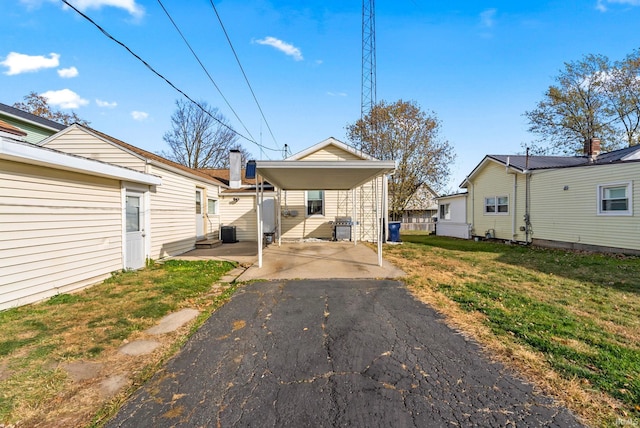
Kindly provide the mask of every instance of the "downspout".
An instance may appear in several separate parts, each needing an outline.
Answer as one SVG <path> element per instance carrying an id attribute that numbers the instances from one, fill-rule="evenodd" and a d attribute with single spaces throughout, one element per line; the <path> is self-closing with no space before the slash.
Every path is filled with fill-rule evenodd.
<path id="1" fill-rule="evenodd" d="M 517 173 L 513 173 L 513 199 L 512 222 L 512 241 L 515 240 L 516 232 L 516 223 L 517 201 Z"/>

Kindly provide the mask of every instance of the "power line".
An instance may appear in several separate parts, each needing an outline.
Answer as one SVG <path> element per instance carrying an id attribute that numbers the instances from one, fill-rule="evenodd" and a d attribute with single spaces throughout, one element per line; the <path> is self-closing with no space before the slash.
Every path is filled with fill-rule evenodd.
<path id="1" fill-rule="evenodd" d="M 269 147 L 264 147 L 253 139 L 247 137 L 237 131 L 214 116 L 199 103 L 194 100 L 183 91 L 176 86 L 164 76 L 157 71 L 149 64 L 126 45 L 118 40 L 97 23 L 66 0 L 60 0 L 66 5 L 92 24 L 108 38 L 116 43 L 128 51 L 133 56 L 142 63 L 152 72 L 166 82 L 170 86 L 199 108 L 210 117 L 221 125 L 240 137 L 258 146 L 259 147 L 274 151 L 280 151 Z"/>
<path id="2" fill-rule="evenodd" d="M 163 4 L 161 0 L 157 0 L 163 10 L 193 55 L 207 76 L 236 118 L 243 127 L 246 132 L 251 138 L 255 140 L 255 139 L 251 133 L 247 128 L 222 92 L 218 85 L 217 85 L 208 71 L 201 61 L 200 59 L 187 40 L 178 26 L 175 22 L 172 17 Z"/>
<path id="3" fill-rule="evenodd" d="M 279 145 L 264 114 L 246 74 L 232 43 L 224 25 L 218 12 L 212 0 L 209 1 L 214 11 L 224 33 L 230 47 L 247 84 L 264 121 L 274 142 L 278 147 Z"/>

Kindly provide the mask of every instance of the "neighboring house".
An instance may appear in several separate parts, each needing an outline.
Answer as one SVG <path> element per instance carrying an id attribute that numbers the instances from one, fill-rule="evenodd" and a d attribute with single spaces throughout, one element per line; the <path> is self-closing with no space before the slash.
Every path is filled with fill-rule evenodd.
<path id="1" fill-rule="evenodd" d="M 106 278 L 113 272 L 126 268 L 131 252 L 128 230 L 134 221 L 132 217 L 132 204 L 122 183 L 139 188 L 161 185 L 162 181 L 156 176 L 38 146 L 22 141 L 26 133 L 0 120 L 0 310 L 37 301 L 59 293 L 68 292 L 93 284 Z"/>
<path id="2" fill-rule="evenodd" d="M 0 119 L 7 123 L 16 127 L 25 132 L 24 141 L 31 143 L 36 144 L 48 137 L 60 131 L 66 127 L 65 125 L 31 114 L 10 106 L 0 103 Z"/>
<path id="3" fill-rule="evenodd" d="M 438 212 L 437 193 L 432 190 L 427 184 L 422 184 L 416 191 L 409 200 L 402 214 L 401 225 L 401 229 L 408 230 L 420 230 L 433 232 L 435 227 L 434 217 L 436 217 Z"/>
<path id="4" fill-rule="evenodd" d="M 438 213 L 436 231 L 436 236 L 447 236 L 468 239 L 471 237 L 470 232 L 470 224 L 467 223 L 466 209 L 467 203 L 467 193 L 456 193 L 458 194 L 447 195 L 438 197 L 437 201 L 438 205 Z"/>
<path id="5" fill-rule="evenodd" d="M 210 237 L 218 238 L 220 221 L 218 202 L 221 188 L 227 186 L 208 175 L 176 163 L 87 127 L 75 124 L 39 143 L 45 147 L 53 148 L 60 151 L 128 168 L 137 171 L 161 177 L 163 186 L 151 187 L 142 187 L 124 183 L 127 193 L 139 203 L 140 223 L 139 251 L 143 254 L 142 264 L 127 266 L 135 269 L 141 267 L 146 259 L 157 259 L 180 254 L 195 248 L 196 241 Z"/>
<path id="6" fill-rule="evenodd" d="M 640 253 L 640 146 L 634 146 L 607 153 L 600 153 L 600 141 L 592 138 L 585 146 L 584 155 L 572 157 L 550 156 L 517 156 L 487 155 L 460 186 L 468 189 L 467 206 L 467 222 L 472 226 L 472 235 L 556 247 L 619 252 Z"/>

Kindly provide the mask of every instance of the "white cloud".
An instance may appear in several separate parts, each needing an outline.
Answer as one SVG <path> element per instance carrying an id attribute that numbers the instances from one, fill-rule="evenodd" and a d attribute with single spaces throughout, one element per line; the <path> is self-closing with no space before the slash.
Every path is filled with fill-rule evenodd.
<path id="1" fill-rule="evenodd" d="M 44 97 L 45 97 L 50 105 L 57 106 L 67 109 L 74 109 L 89 104 L 89 101 L 82 98 L 76 93 L 69 89 L 63 89 L 61 90 L 53 91 L 49 91 L 39 94 Z"/>
<path id="2" fill-rule="evenodd" d="M 117 106 L 117 102 L 110 102 L 98 99 L 95 100 L 95 101 L 98 106 L 104 108 L 114 108 Z"/>
<path id="3" fill-rule="evenodd" d="M 70 3 L 83 12 L 89 9 L 100 9 L 104 7 L 113 7 L 123 9 L 130 13 L 133 16 L 137 18 L 144 16 L 145 10 L 142 6 L 136 3 L 136 0 L 69 0 Z M 20 0 L 22 4 L 26 5 L 29 8 L 36 8 L 42 5 L 45 1 L 47 2 L 59 4 L 59 0 Z M 68 8 L 65 4 L 62 6 Z"/>
<path id="4" fill-rule="evenodd" d="M 132 118 L 137 121 L 142 121 L 146 120 L 149 116 L 149 114 L 145 112 L 139 111 L 132 111 L 131 114 Z"/>
<path id="5" fill-rule="evenodd" d="M 269 36 L 262 39 L 256 41 L 258 44 L 271 46 L 277 49 L 289 56 L 293 57 L 295 61 L 299 61 L 304 60 L 300 49 L 288 43 L 273 37 Z"/>
<path id="6" fill-rule="evenodd" d="M 7 56 L 4 61 L 0 62 L 0 64 L 8 68 L 5 74 L 10 75 L 15 75 L 27 72 L 35 72 L 47 68 L 56 68 L 59 64 L 59 59 L 60 55 L 55 53 L 50 53 L 48 57 L 39 55 L 33 56 L 14 52 L 10 52 Z"/>
<path id="7" fill-rule="evenodd" d="M 497 11 L 497 9 L 493 8 L 492 9 L 488 9 L 480 13 L 480 18 L 482 27 L 490 28 L 494 26 L 495 24 L 495 18 Z"/>
<path id="8" fill-rule="evenodd" d="M 346 97 L 348 95 L 344 92 L 327 92 L 327 95 L 332 96 Z"/>
<path id="9" fill-rule="evenodd" d="M 135 0 L 71 0 L 70 3 L 71 3 L 80 10 L 83 11 L 90 9 L 100 9 L 103 7 L 114 7 L 123 9 L 129 12 L 133 16 L 139 18 L 143 16 L 145 11 L 143 7 L 137 4 Z"/>
<path id="10" fill-rule="evenodd" d="M 78 76 L 79 73 L 76 67 L 72 66 L 73 67 L 58 69 L 57 71 L 58 75 L 62 78 L 72 78 Z"/>
<path id="11" fill-rule="evenodd" d="M 632 6 L 640 6 L 640 0 L 598 0 L 596 5 L 595 7 L 598 11 L 602 12 L 606 12 L 608 9 L 607 5 L 610 4 L 618 4 Z"/>

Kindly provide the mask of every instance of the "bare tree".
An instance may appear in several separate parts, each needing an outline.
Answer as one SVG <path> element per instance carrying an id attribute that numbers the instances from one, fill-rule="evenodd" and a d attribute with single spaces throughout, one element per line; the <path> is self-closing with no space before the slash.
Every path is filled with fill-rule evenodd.
<path id="1" fill-rule="evenodd" d="M 367 116 L 347 126 L 347 135 L 356 148 L 380 160 L 397 160 L 397 168 L 395 174 L 389 180 L 390 214 L 392 218 L 400 218 L 410 199 L 422 185 L 426 184 L 435 191 L 441 189 L 448 181 L 450 173 L 450 164 L 455 160 L 455 154 L 449 143 L 440 137 L 440 123 L 434 112 L 426 113 L 414 102 L 400 100 L 393 103 L 381 102 L 375 105 Z"/>
<path id="2" fill-rule="evenodd" d="M 77 123 L 81 125 L 88 125 L 91 123 L 83 119 L 79 118 L 75 112 L 67 113 L 54 109 L 48 103 L 46 98 L 34 92 L 30 92 L 27 96 L 23 97 L 24 102 L 14 103 L 13 107 L 32 114 L 38 116 L 66 125 Z"/>
<path id="3" fill-rule="evenodd" d="M 561 153 L 568 154 L 581 154 L 584 142 L 593 137 L 601 138 L 603 152 L 622 148 L 625 142 L 630 146 L 640 143 L 640 51 L 635 51 L 623 60 L 612 63 L 605 55 L 587 55 L 579 61 L 565 63 L 565 67 L 556 78 L 556 84 L 549 87 L 544 96 L 535 109 L 525 113 L 530 125 L 529 130 L 542 138 L 533 144 L 534 152 L 549 154 Z"/>
<path id="4" fill-rule="evenodd" d="M 246 159 L 247 153 L 237 141 L 237 136 L 227 124 L 227 119 L 214 108 L 210 108 L 206 102 L 198 102 L 204 109 L 193 103 L 179 99 L 176 103 L 177 109 L 171 117 L 172 130 L 166 133 L 163 138 L 170 148 L 170 152 L 162 152 L 164 157 L 191 168 L 223 168 L 228 166 L 229 153 L 230 149 L 239 149 Z"/>

